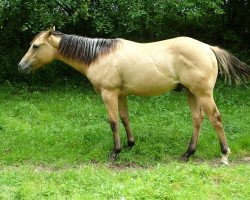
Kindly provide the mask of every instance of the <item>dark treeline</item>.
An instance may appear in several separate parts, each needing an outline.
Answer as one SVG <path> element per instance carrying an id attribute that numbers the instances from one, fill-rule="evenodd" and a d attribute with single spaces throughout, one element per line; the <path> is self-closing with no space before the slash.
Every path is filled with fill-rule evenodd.
<path id="1" fill-rule="evenodd" d="M 62 32 L 94 37 L 99 37 L 114 38 L 118 37 L 143 42 L 165 39 L 183 35 L 192 37 L 214 45 L 218 45 L 231 51 L 242 60 L 249 63 L 250 58 L 249 54 L 250 40 L 250 2 L 246 0 L 137 0 L 58 0 L 54 0 L 50 1 L 44 0 L 2 0 L 0 3 L 0 82 L 32 82 L 43 81 L 47 84 L 56 80 L 77 79 L 78 75 L 75 71 L 64 65 L 56 63 L 51 67 L 38 71 L 35 75 L 25 76 L 18 73 L 17 68 L 17 64 L 27 49 L 30 42 L 35 34 L 52 26 L 56 26 L 56 29 Z"/>

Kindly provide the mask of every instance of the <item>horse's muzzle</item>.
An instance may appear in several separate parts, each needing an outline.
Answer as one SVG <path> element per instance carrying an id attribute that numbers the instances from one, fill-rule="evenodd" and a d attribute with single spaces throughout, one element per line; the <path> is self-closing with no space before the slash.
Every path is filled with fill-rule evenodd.
<path id="1" fill-rule="evenodd" d="M 21 61 L 18 65 L 18 71 L 21 73 L 26 74 L 30 74 L 32 70 L 31 66 L 32 65 L 25 62 Z"/>

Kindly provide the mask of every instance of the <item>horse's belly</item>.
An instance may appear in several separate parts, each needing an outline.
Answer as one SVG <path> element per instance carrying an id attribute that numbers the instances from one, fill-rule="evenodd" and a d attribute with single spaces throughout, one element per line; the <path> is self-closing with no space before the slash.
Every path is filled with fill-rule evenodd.
<path id="1" fill-rule="evenodd" d="M 166 78 L 157 79 L 154 77 L 155 78 L 149 77 L 145 80 L 146 79 L 139 79 L 131 81 L 126 84 L 124 84 L 122 88 L 123 88 L 122 93 L 129 94 L 145 96 L 153 96 L 162 94 L 171 90 L 175 88 L 177 84 L 174 80 Z"/>

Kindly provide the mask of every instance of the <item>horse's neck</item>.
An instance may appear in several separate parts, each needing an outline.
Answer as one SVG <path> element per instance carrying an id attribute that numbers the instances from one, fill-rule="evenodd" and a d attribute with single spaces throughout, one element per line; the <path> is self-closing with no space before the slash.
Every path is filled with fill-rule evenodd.
<path id="1" fill-rule="evenodd" d="M 62 61 L 67 64 L 69 65 L 81 73 L 85 75 L 86 75 L 87 68 L 88 67 L 84 65 L 84 64 L 77 61 L 71 60 L 66 58 L 59 54 L 57 54 L 56 57 L 56 59 Z"/>
<path id="2" fill-rule="evenodd" d="M 78 61 L 71 60 L 66 58 L 57 51 L 59 47 L 59 44 L 61 39 L 62 38 L 58 37 L 52 35 L 50 40 L 50 44 L 55 48 L 57 52 L 55 56 L 55 59 L 58 60 L 62 61 L 67 64 L 74 68 L 75 69 L 83 74 L 86 74 L 86 70 L 87 68 L 83 63 L 79 63 Z"/>

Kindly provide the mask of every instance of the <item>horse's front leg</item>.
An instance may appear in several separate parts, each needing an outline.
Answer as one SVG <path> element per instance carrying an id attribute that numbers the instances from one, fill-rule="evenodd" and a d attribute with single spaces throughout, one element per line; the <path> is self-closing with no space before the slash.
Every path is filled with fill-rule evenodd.
<path id="1" fill-rule="evenodd" d="M 104 101 L 108 115 L 109 121 L 113 135 L 114 144 L 114 148 L 110 156 L 110 160 L 113 161 L 115 161 L 117 157 L 121 150 L 120 138 L 119 133 L 118 113 L 118 91 L 108 90 L 105 90 L 101 91 L 103 101 Z"/>
<path id="2" fill-rule="evenodd" d="M 127 97 L 125 96 L 121 96 L 120 98 L 119 96 L 118 102 L 118 106 L 121 120 L 123 124 L 126 131 L 128 143 L 128 147 L 131 148 L 134 146 L 135 142 L 135 141 L 130 125 L 129 115 L 127 103 Z"/>

